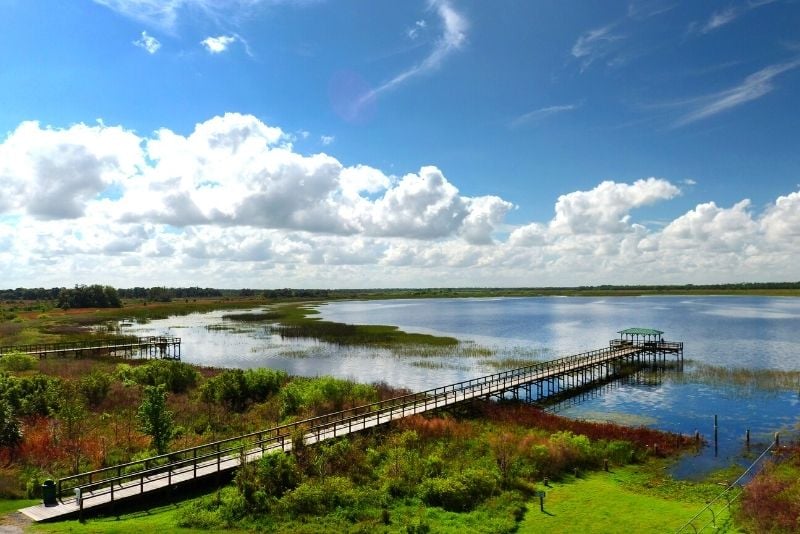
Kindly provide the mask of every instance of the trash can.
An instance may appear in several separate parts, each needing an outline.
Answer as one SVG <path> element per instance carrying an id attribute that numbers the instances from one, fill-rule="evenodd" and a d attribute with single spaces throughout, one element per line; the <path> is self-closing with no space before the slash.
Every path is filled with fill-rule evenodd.
<path id="1" fill-rule="evenodd" d="M 53 506 L 57 505 L 56 494 L 56 485 L 52 479 L 48 479 L 42 484 L 42 488 L 43 504 L 46 506 Z"/>

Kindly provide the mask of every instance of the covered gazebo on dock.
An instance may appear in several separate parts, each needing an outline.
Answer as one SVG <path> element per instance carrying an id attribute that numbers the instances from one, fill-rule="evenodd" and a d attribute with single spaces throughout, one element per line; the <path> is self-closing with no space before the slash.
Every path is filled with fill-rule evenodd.
<path id="1" fill-rule="evenodd" d="M 618 332 L 620 336 L 619 340 L 623 342 L 627 341 L 631 344 L 650 343 L 659 343 L 663 342 L 663 337 L 664 332 L 659 330 L 647 328 L 629 328 Z"/>

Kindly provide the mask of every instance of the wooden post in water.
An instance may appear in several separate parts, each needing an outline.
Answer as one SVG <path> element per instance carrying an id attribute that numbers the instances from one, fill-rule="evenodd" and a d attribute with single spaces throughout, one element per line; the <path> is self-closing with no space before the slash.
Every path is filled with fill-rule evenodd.
<path id="1" fill-rule="evenodd" d="M 716 414 L 714 416 L 714 441 L 715 457 L 719 456 L 718 455 L 718 418 Z"/>
<path id="2" fill-rule="evenodd" d="M 745 441 L 746 439 L 746 447 L 749 452 L 750 446 L 750 430 L 748 427 L 746 430 Z"/>
<path id="3" fill-rule="evenodd" d="M 780 436 L 779 432 L 775 432 L 774 437 L 774 441 L 776 448 L 780 446 Z"/>

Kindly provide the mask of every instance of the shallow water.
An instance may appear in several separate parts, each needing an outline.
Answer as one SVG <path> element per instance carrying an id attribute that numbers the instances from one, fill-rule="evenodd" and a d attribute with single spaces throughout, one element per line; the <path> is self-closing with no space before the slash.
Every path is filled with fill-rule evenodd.
<path id="1" fill-rule="evenodd" d="M 716 366 L 800 370 L 800 298 L 720 297 L 557 298 L 533 298 L 402 300 L 328 303 L 319 307 L 323 319 L 358 324 L 393 324 L 407 331 L 447 335 L 496 350 L 495 359 L 512 358 L 524 360 L 544 356 L 551 358 L 606 346 L 620 329 L 636 326 L 663 329 L 667 340 L 684 341 L 686 359 Z M 312 340 L 282 340 L 265 324 L 223 321 L 223 311 L 170 318 L 121 328 L 123 333 L 180 335 L 184 362 L 225 367 L 274 367 L 296 375 L 314 376 L 326 374 L 367 382 L 384 381 L 416 391 L 496 372 L 483 358 L 451 354 L 420 357 L 395 355 L 391 351 L 339 346 Z M 772 392 L 674 380 L 668 372 L 659 384 L 625 383 L 559 409 L 559 413 L 572 417 L 640 420 L 652 427 L 683 433 L 698 431 L 710 442 L 698 455 L 679 463 L 674 472 L 680 476 L 695 476 L 742 459 L 745 428 L 751 428 L 752 450 L 766 447 L 776 430 L 786 437 L 796 428 L 800 411 L 798 391 Z M 713 440 L 713 415 L 718 415 L 718 447 L 715 455 Z"/>

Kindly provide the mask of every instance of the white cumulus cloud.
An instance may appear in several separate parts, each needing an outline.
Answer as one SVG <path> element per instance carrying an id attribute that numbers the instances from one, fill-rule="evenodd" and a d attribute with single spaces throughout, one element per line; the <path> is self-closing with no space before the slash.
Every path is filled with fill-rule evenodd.
<path id="1" fill-rule="evenodd" d="M 164 128 L 144 137 L 121 126 L 75 124 L 61 129 L 24 121 L 0 142 L 0 258 L 6 286 L 45 286 L 100 282 L 121 286 L 141 285 L 144 272 L 151 284 L 186 285 L 186 279 L 208 286 L 231 287 L 295 286 L 550 285 L 613 283 L 674 283 L 749 280 L 794 280 L 800 277 L 800 191 L 788 192 L 759 212 L 746 198 L 728 207 L 705 201 L 661 225 L 646 225 L 648 206 L 668 202 L 681 193 L 677 185 L 663 178 L 645 178 L 628 183 L 608 180 L 586 190 L 566 192 L 554 200 L 553 215 L 547 220 L 523 221 L 512 226 L 505 220 L 514 204 L 495 195 L 467 196 L 443 170 L 431 164 L 398 177 L 363 164 L 347 166 L 328 153 L 301 154 L 291 145 L 294 136 L 251 115 L 228 113 L 199 123 L 184 135 Z"/>

